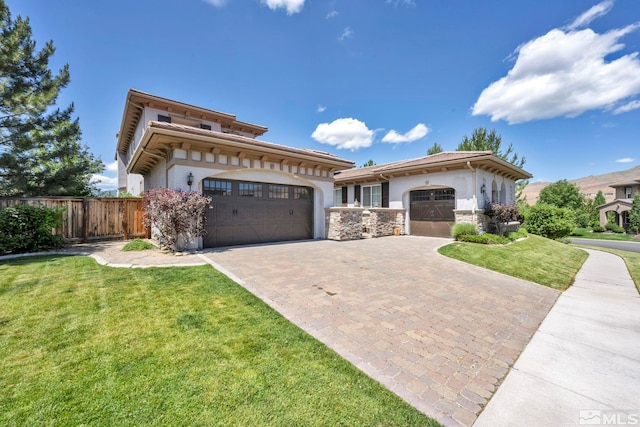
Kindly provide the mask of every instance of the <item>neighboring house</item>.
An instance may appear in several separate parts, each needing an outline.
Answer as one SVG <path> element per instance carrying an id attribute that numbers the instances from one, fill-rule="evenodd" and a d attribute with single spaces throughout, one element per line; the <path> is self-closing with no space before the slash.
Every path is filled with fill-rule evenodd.
<path id="1" fill-rule="evenodd" d="M 640 193 L 640 179 L 635 181 L 612 184 L 609 186 L 615 189 L 615 198 L 613 201 L 597 207 L 600 218 L 600 225 L 604 227 L 608 223 L 607 214 L 611 212 L 615 213 L 615 223 L 621 227 L 628 229 L 629 223 L 629 212 L 632 206 L 634 196 L 636 193 Z"/>
<path id="2" fill-rule="evenodd" d="M 207 233 L 198 243 L 198 247 L 209 247 L 325 237 L 325 209 L 333 205 L 333 172 L 354 167 L 354 163 L 325 152 L 289 147 L 254 139 L 267 131 L 266 127 L 238 121 L 235 116 L 170 100 L 131 89 L 128 93 L 117 139 L 118 183 L 119 191 L 138 195 L 147 190 L 161 187 L 197 191 L 211 197 L 212 203 L 207 211 Z"/>
<path id="3" fill-rule="evenodd" d="M 403 234 L 450 237 L 450 228 L 455 222 L 474 223 L 482 230 L 486 230 L 488 219 L 483 213 L 489 203 L 514 204 L 516 200 L 516 180 L 532 178 L 531 174 L 499 158 L 488 151 L 478 152 L 444 152 L 420 158 L 336 172 L 335 177 L 334 206 L 345 209 L 364 208 L 378 215 L 384 214 L 385 209 L 398 211 L 398 215 L 387 215 L 387 221 L 395 221 L 394 228 L 400 228 Z M 374 235 L 380 235 L 379 231 L 374 230 Z"/>

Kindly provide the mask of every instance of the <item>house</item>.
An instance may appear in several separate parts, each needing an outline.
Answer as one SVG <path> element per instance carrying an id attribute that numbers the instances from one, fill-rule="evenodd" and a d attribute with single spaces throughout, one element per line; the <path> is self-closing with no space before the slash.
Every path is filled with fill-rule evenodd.
<path id="1" fill-rule="evenodd" d="M 119 191 L 136 195 L 153 188 L 167 188 L 197 191 L 213 198 L 207 213 L 207 234 L 197 242 L 198 247 L 210 247 L 325 237 L 324 209 L 333 206 L 333 176 L 335 172 L 354 167 L 354 163 L 325 152 L 290 147 L 255 139 L 268 131 L 266 127 L 239 121 L 234 115 L 194 106 L 131 89 L 127 95 L 117 141 L 118 183 Z"/>
<path id="2" fill-rule="evenodd" d="M 374 236 L 386 235 L 395 233 L 430 236 L 450 237 L 450 227 L 457 222 L 477 224 L 480 230 L 487 230 L 489 219 L 483 211 L 491 203 L 514 204 L 516 200 L 516 180 L 532 178 L 531 174 L 496 156 L 490 151 L 470 152 L 444 152 L 419 158 L 336 172 L 334 180 L 334 208 L 329 209 L 327 222 L 339 224 L 329 228 L 329 232 L 340 230 L 335 234 L 327 237 L 339 240 L 358 237 L 357 224 L 360 209 L 365 231 Z"/>
<path id="3" fill-rule="evenodd" d="M 600 219 L 600 225 L 604 227 L 608 222 L 607 214 L 611 213 L 615 214 L 615 223 L 621 227 L 628 229 L 629 225 L 629 212 L 632 206 L 634 196 L 636 193 L 640 193 L 640 179 L 626 182 L 609 185 L 615 190 L 615 197 L 613 201 L 597 207 Z"/>

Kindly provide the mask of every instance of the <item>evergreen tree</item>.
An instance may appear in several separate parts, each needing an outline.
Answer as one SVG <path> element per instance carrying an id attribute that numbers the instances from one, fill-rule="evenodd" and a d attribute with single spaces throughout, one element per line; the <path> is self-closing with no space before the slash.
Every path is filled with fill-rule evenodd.
<path id="1" fill-rule="evenodd" d="M 606 204 L 606 200 L 602 191 L 598 191 L 598 192 L 594 200 L 594 203 L 596 207 Z"/>
<path id="2" fill-rule="evenodd" d="M 361 167 L 368 167 L 376 165 L 376 163 L 371 159 L 368 160 L 368 161 L 364 163 Z"/>
<path id="3" fill-rule="evenodd" d="M 90 195 L 93 189 L 90 180 L 92 174 L 102 172 L 103 163 L 94 157 L 80 141 L 81 135 L 78 119 L 73 119 L 73 104 L 63 110 L 56 107 L 56 101 L 60 90 L 68 85 L 70 77 L 67 63 L 55 76 L 48 67 L 49 59 L 56 51 L 51 40 L 40 50 L 36 50 L 36 42 L 32 38 L 32 32 L 29 20 L 18 16 L 14 21 L 4 0 L 0 0 L 0 195 L 36 196 L 41 195 Z"/>
<path id="4" fill-rule="evenodd" d="M 640 193 L 636 192 L 634 196 L 631 209 L 629 212 L 629 230 L 636 233 L 640 232 Z"/>
<path id="5" fill-rule="evenodd" d="M 518 154 L 513 151 L 513 145 L 510 143 L 506 150 L 503 150 L 501 137 L 495 130 L 487 131 L 487 129 L 483 127 L 479 127 L 473 131 L 471 138 L 470 138 L 465 135 L 462 141 L 457 147 L 457 151 L 492 151 L 494 155 L 518 167 L 522 168 L 526 161 L 524 157 L 520 158 Z"/>
<path id="6" fill-rule="evenodd" d="M 436 141 L 427 151 L 427 155 L 431 155 L 439 153 L 444 151 L 443 147 L 439 144 Z"/>

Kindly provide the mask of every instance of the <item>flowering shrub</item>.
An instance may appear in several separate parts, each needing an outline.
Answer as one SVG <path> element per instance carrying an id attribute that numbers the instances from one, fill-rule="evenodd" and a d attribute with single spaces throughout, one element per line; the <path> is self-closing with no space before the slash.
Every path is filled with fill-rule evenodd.
<path id="1" fill-rule="evenodd" d="M 205 210 L 211 201 L 211 199 L 194 192 L 188 192 L 163 188 L 149 190 L 143 196 L 144 218 L 146 227 L 151 229 L 153 234 L 157 234 L 159 243 L 173 252 L 178 250 L 177 246 L 179 237 L 184 239 L 185 244 L 191 243 L 196 238 L 205 234 Z"/>
<path id="2" fill-rule="evenodd" d="M 494 221 L 496 229 L 500 235 L 504 235 L 507 230 L 505 226 L 502 230 L 500 225 L 514 221 L 522 222 L 522 217 L 516 204 L 510 205 L 495 203 L 491 203 L 485 213 Z"/>

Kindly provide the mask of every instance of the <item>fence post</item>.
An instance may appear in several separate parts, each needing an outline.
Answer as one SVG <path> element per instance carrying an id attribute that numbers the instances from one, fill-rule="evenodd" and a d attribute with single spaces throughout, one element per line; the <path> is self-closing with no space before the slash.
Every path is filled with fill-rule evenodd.
<path id="1" fill-rule="evenodd" d="M 88 241 L 89 216 L 89 203 L 87 197 L 83 198 L 83 208 L 82 231 L 82 239 L 83 243 Z"/>
<path id="2" fill-rule="evenodd" d="M 122 223 L 124 240 L 128 240 L 128 227 L 129 223 L 128 218 L 129 220 L 128 214 L 129 210 L 128 208 L 129 204 L 129 200 L 127 199 L 122 199 L 122 203 L 124 204 L 123 215 Z"/>

